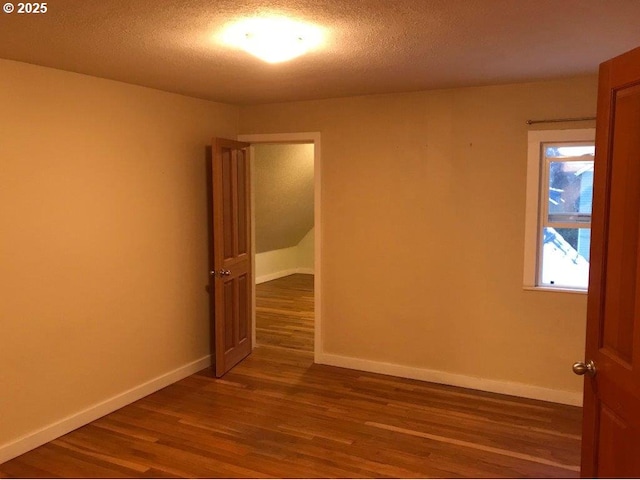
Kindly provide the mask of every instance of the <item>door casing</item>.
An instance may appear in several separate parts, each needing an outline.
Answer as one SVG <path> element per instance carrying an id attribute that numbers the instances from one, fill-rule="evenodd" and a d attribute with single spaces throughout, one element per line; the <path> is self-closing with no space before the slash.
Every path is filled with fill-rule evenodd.
<path id="1" fill-rule="evenodd" d="M 297 143 L 313 143 L 314 147 L 314 362 L 318 362 L 322 353 L 322 325 L 321 278 L 322 231 L 321 208 L 321 132 L 303 132 L 299 133 L 253 134 L 238 135 L 236 140 L 252 144 L 250 155 L 250 169 L 252 169 L 255 159 L 253 144 L 266 143 L 278 144 Z M 252 248 L 251 255 L 252 281 L 255 286 L 255 210 L 254 205 L 255 199 L 254 178 L 252 174 L 251 179 L 251 242 Z M 252 302 L 252 343 L 255 349 L 256 341 L 256 326 L 255 289 L 254 287 Z"/>

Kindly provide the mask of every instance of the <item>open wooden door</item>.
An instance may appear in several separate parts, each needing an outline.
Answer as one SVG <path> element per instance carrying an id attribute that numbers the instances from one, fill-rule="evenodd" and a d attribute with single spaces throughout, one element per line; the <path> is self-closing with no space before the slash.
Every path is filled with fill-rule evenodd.
<path id="1" fill-rule="evenodd" d="M 213 138 L 209 170 L 211 175 L 210 204 L 212 232 L 211 239 L 209 292 L 211 297 L 211 320 L 212 344 L 215 351 L 215 371 L 217 377 L 221 377 L 249 354 L 252 349 L 251 337 L 252 301 L 253 282 L 251 272 L 250 193 L 248 144 L 226 139 Z"/>
<path id="2" fill-rule="evenodd" d="M 581 476 L 586 477 L 640 477 L 640 48 L 603 63 L 600 67 L 596 144 L 590 278 L 587 320 L 586 361 L 574 365 L 574 372 L 585 375 L 582 459 Z"/>

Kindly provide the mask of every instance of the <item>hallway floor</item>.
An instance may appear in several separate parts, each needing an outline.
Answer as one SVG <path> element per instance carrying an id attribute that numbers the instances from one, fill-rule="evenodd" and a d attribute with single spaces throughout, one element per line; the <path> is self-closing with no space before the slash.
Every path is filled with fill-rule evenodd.
<path id="1" fill-rule="evenodd" d="M 257 345 L 266 345 L 287 348 L 302 351 L 312 352 L 314 339 L 314 276 L 306 274 L 296 274 L 263 283 L 256 286 L 256 327 Z"/>

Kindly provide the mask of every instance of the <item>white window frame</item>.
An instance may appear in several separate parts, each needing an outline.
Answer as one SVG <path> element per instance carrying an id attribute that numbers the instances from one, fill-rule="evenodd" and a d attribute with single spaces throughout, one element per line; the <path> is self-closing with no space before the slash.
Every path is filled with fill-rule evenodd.
<path id="1" fill-rule="evenodd" d="M 544 143 L 581 142 L 595 142 L 595 127 L 586 129 L 544 130 L 533 130 L 528 132 L 528 147 L 525 222 L 524 257 L 523 288 L 529 290 L 586 294 L 588 290 L 563 287 L 543 286 L 538 286 L 539 247 L 541 208 L 540 196 L 543 189 L 542 151 Z"/>

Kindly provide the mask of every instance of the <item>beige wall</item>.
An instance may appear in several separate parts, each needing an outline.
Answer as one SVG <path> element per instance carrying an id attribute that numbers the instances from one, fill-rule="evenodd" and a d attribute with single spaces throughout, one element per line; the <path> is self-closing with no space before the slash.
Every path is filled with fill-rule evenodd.
<path id="1" fill-rule="evenodd" d="M 280 249 L 255 254 L 255 271 L 256 283 L 261 283 L 292 274 L 298 267 L 298 251 L 297 246 Z"/>
<path id="2" fill-rule="evenodd" d="M 204 149 L 213 135 L 231 137 L 237 134 L 238 108 L 99 79 L 0 59 L 0 413 L 0 446 L 17 438 L 209 354 L 208 322 L 206 196 Z"/>
<path id="3" fill-rule="evenodd" d="M 257 284 L 290 275 L 295 273 L 314 274 L 314 237 L 315 229 L 311 228 L 298 244 L 292 247 L 274 250 L 255 254 L 255 276 Z"/>
<path id="4" fill-rule="evenodd" d="M 297 263 L 298 267 L 307 271 L 314 271 L 315 249 L 315 228 L 311 228 L 301 240 L 296 247 L 297 253 Z"/>
<path id="5" fill-rule="evenodd" d="M 595 115 L 596 77 L 557 81 L 244 107 L 240 111 L 240 129 L 242 134 L 320 131 L 322 135 L 322 344 L 326 353 L 482 378 L 574 392 L 581 391 L 581 380 L 571 373 L 571 363 L 583 357 L 586 304 L 585 295 L 526 291 L 522 289 L 527 131 L 526 119 Z"/>
<path id="6" fill-rule="evenodd" d="M 314 144 L 256 144 L 254 148 L 253 172 L 255 205 L 254 213 L 255 219 L 255 246 L 257 254 L 296 246 L 313 225 L 314 219 Z"/>

